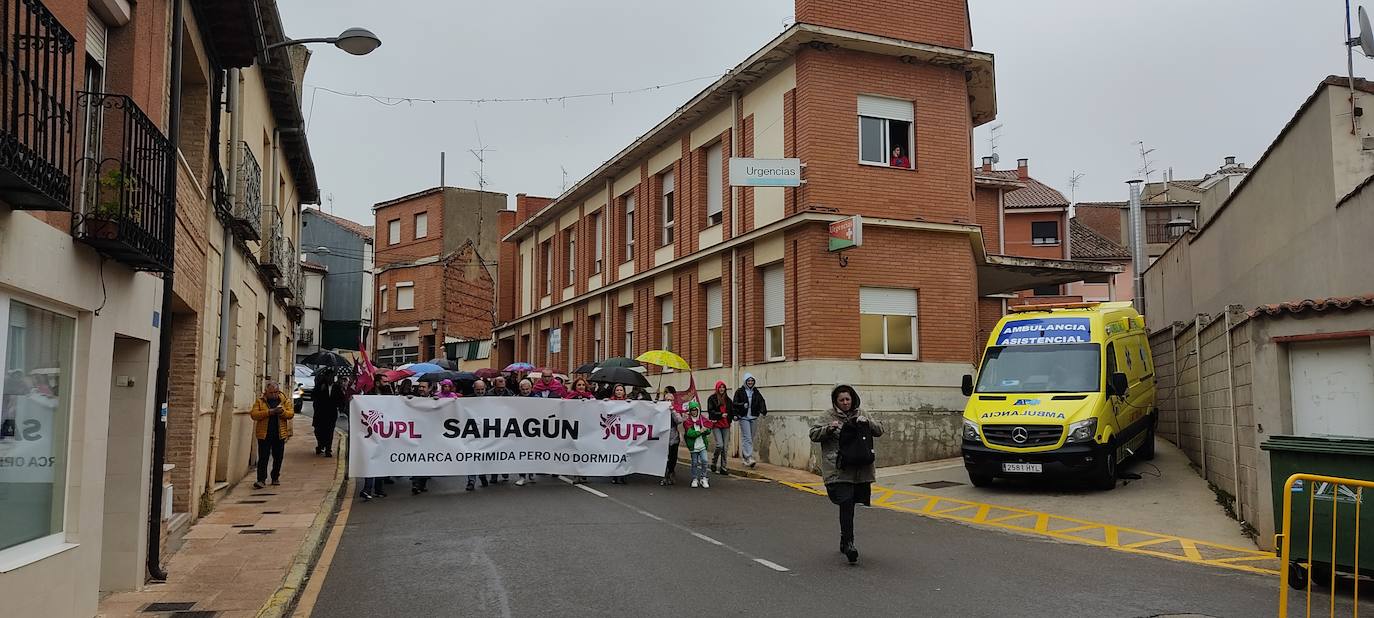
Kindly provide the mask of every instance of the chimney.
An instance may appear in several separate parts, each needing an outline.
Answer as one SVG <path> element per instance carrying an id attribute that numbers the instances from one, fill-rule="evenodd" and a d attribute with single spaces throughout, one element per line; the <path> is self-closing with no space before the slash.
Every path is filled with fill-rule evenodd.
<path id="1" fill-rule="evenodd" d="M 1224 162 L 1225 166 L 1232 166 L 1236 165 L 1236 156 L 1228 156 L 1224 158 Z"/>
<path id="2" fill-rule="evenodd" d="M 527 194 L 521 193 L 516 195 L 516 212 L 514 224 L 518 225 L 527 220 L 530 213 L 529 210 L 529 204 L 527 201 Z"/>
<path id="3" fill-rule="evenodd" d="M 1028 164 L 1028 158 L 1022 158 L 1017 160 L 1017 172 L 1019 180 L 1025 180 L 1029 179 Z"/>
<path id="4" fill-rule="evenodd" d="M 993 158 L 990 156 L 986 156 L 982 158 L 982 163 L 981 170 L 985 172 L 989 172 L 993 171 Z"/>

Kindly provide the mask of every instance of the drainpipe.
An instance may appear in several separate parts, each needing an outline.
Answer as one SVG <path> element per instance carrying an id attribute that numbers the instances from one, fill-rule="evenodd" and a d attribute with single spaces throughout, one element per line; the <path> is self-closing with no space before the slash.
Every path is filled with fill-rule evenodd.
<path id="1" fill-rule="evenodd" d="M 269 280 L 266 284 L 266 294 L 267 302 L 265 331 L 266 351 L 266 368 L 264 374 L 265 382 L 272 382 L 275 370 L 276 358 L 275 344 L 272 335 L 275 299 L 274 282 Z M 272 214 L 279 223 L 282 218 L 277 200 L 279 170 L 278 165 L 278 144 L 280 137 L 280 131 L 274 127 L 272 137 L 272 147 L 270 153 L 271 171 L 268 184 L 271 201 Z M 279 264 L 278 268 L 284 271 L 286 264 Z M 274 253 L 279 253 L 279 249 L 274 246 Z M 274 238 L 273 243 L 282 240 Z M 264 233 L 271 233 L 270 229 Z M 272 259 L 278 259 L 277 255 Z"/>
<path id="2" fill-rule="evenodd" d="M 223 230 L 221 259 L 222 263 L 220 289 L 221 295 L 217 358 L 216 385 L 217 396 L 213 410 L 210 430 L 206 480 L 204 491 L 208 494 L 214 486 L 216 479 L 215 469 L 219 450 L 221 416 L 228 368 L 227 358 L 228 354 L 229 320 L 231 290 L 232 236 L 227 223 Z M 229 199 L 232 218 L 235 204 L 238 175 L 239 146 L 242 129 L 242 116 L 240 112 L 240 70 L 236 68 L 228 71 L 227 85 L 228 109 L 230 116 L 229 144 L 227 150 L 226 192 Z"/>
<path id="3" fill-rule="evenodd" d="M 1227 373 L 1228 403 L 1230 415 L 1232 440 L 1233 476 L 1235 486 L 1236 516 L 1241 521 L 1245 521 L 1240 478 L 1239 473 L 1239 462 L 1238 421 L 1234 398 L 1233 355 L 1233 342 L 1232 331 L 1239 323 L 1233 325 L 1232 320 L 1233 315 L 1241 310 L 1241 305 L 1227 305 L 1225 313 L 1225 322 Z"/>
<path id="4" fill-rule="evenodd" d="M 166 580 L 166 573 L 160 564 L 163 469 L 166 449 L 166 426 L 171 358 L 175 259 L 176 252 L 175 233 L 176 229 L 175 208 L 178 169 L 179 133 L 181 122 L 181 89 L 183 26 L 183 0 L 174 0 L 172 4 L 170 78 L 170 98 L 168 112 L 168 185 L 163 225 L 172 261 L 164 275 L 160 314 L 158 363 L 155 381 L 155 404 L 153 424 L 153 443 L 146 565 L 149 580 L 160 582 Z"/>
<path id="5" fill-rule="evenodd" d="M 732 384 L 740 385 L 741 367 L 742 363 L 739 354 L 739 289 L 738 248 L 731 248 L 731 282 L 730 295 L 731 317 L 731 350 Z M 740 104 L 739 91 L 734 91 L 731 96 L 731 108 L 732 118 L 731 135 L 732 157 L 740 151 L 740 129 L 739 122 Z M 738 198 L 739 188 L 731 186 L 731 237 L 740 236 Z"/>
<path id="6" fill-rule="evenodd" d="M 1201 330 L 1204 325 L 1201 320 L 1208 314 L 1195 314 L 1194 325 L 1194 347 L 1195 365 L 1197 377 L 1197 402 L 1202 475 L 1204 479 L 1208 479 L 1207 468 L 1205 426 L 1205 420 L 1203 410 L 1203 359 L 1200 352 L 1201 344 Z"/>

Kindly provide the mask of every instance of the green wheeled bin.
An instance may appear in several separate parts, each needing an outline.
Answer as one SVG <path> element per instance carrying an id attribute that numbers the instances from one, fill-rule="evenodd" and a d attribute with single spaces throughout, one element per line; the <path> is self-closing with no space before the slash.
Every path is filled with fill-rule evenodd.
<path id="1" fill-rule="evenodd" d="M 1353 574 L 1374 575 L 1374 508 L 1374 504 L 1363 505 L 1364 488 L 1323 482 L 1306 483 L 1299 480 L 1292 489 L 1289 585 L 1295 588 L 1306 588 L 1309 575 L 1307 565 L 1310 560 L 1312 584 L 1330 584 L 1332 570 Z M 1284 492 L 1287 481 L 1294 473 L 1310 474 L 1374 482 L 1374 440 L 1356 437 L 1336 436 L 1292 436 L 1274 435 L 1261 444 L 1261 449 L 1269 452 L 1276 531 L 1281 533 L 1284 519 Z"/>

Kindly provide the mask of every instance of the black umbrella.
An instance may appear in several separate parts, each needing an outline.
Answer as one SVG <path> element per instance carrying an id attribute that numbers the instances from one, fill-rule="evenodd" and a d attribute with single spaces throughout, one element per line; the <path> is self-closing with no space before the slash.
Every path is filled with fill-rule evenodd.
<path id="1" fill-rule="evenodd" d="M 458 364 L 454 360 L 445 358 L 440 359 L 436 358 L 429 361 L 428 362 L 439 366 L 450 371 L 458 371 Z"/>
<path id="2" fill-rule="evenodd" d="M 301 364 L 313 367 L 351 367 L 352 363 L 347 359 L 337 353 L 330 351 L 319 351 L 304 358 L 300 363 Z"/>
<path id="3" fill-rule="evenodd" d="M 597 363 L 587 363 L 575 369 L 572 373 L 577 374 L 589 374 L 594 372 L 597 368 Z"/>
<path id="4" fill-rule="evenodd" d="M 615 367 L 628 368 L 641 368 L 644 366 L 639 361 L 625 357 L 613 357 L 597 363 L 599 368 L 611 368 Z"/>
<path id="5" fill-rule="evenodd" d="M 446 380 L 450 380 L 456 383 L 466 382 L 471 383 L 477 379 L 473 373 L 469 372 L 445 371 L 426 373 L 414 379 L 420 382 L 437 383 Z"/>
<path id="6" fill-rule="evenodd" d="M 603 366 L 591 374 L 591 381 L 613 384 L 622 384 L 627 386 L 647 388 L 651 385 L 644 375 L 628 367 L 611 367 Z"/>

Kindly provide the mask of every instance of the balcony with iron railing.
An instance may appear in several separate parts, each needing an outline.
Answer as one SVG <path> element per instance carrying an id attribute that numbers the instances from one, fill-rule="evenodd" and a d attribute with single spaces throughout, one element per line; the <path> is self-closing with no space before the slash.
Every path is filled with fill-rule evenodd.
<path id="1" fill-rule="evenodd" d="M 173 257 L 168 235 L 174 211 L 170 190 L 169 141 L 129 96 L 96 92 L 76 92 L 77 111 L 83 126 L 82 156 L 76 160 L 77 184 L 76 188 L 77 206 L 73 213 L 73 235 L 102 254 L 139 270 L 168 271 L 171 267 Z"/>
<path id="2" fill-rule="evenodd" d="M 238 150 L 238 159 L 233 196 L 230 212 L 230 220 L 234 230 L 243 240 L 257 240 L 261 239 L 262 205 L 261 197 L 262 177 L 261 168 L 248 144 L 241 141 L 232 146 Z"/>
<path id="3" fill-rule="evenodd" d="M 75 38 L 39 0 L 0 0 L 0 199 L 17 209 L 48 210 L 70 210 L 73 205 L 71 200 L 74 147 L 75 68 L 79 62 L 75 52 Z"/>
<path id="4" fill-rule="evenodd" d="M 283 274 L 285 261 L 284 253 L 286 237 L 284 236 L 281 218 L 275 209 L 269 208 L 266 213 L 263 236 L 260 243 L 259 260 L 259 268 L 266 277 L 273 280 Z"/>
<path id="5" fill-rule="evenodd" d="M 281 264 L 281 274 L 275 280 L 274 286 L 279 295 L 285 298 L 296 298 L 295 294 L 294 281 L 300 271 L 299 258 L 293 243 L 290 238 L 285 238 L 283 244 L 283 260 Z M 298 256 L 294 259 L 290 259 L 292 255 Z"/>

